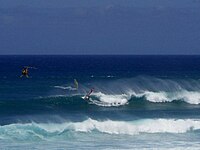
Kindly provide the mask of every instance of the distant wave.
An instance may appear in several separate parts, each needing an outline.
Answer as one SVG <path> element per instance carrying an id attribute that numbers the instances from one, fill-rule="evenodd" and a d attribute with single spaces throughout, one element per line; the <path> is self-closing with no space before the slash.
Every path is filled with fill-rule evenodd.
<path id="1" fill-rule="evenodd" d="M 78 90 L 76 88 L 69 86 L 64 87 L 66 86 L 55 86 L 53 87 L 65 90 L 72 90 L 70 91 Z"/>
<path id="2" fill-rule="evenodd" d="M 101 78 L 114 78 L 116 76 L 110 75 L 100 76 L 96 76 L 92 75 L 89 77 L 94 78 L 94 77 Z"/>
<path id="3" fill-rule="evenodd" d="M 109 78 L 113 78 L 115 76 L 109 75 L 105 77 Z"/>
<path id="4" fill-rule="evenodd" d="M 15 140 L 43 140 L 51 138 L 60 137 L 66 138 L 66 136 L 68 137 L 74 133 L 89 133 L 96 132 L 108 134 L 117 134 L 134 135 L 148 133 L 154 134 L 157 133 L 171 133 L 175 134 L 180 133 L 185 133 L 191 131 L 195 131 L 200 129 L 200 120 L 190 119 L 147 119 L 124 122 L 126 121 L 118 121 L 106 120 L 102 121 L 96 120 L 90 118 L 86 120 L 81 122 L 68 122 L 57 124 L 59 123 L 36 123 L 16 124 L 12 124 L 0 126 L 0 139 Z"/>

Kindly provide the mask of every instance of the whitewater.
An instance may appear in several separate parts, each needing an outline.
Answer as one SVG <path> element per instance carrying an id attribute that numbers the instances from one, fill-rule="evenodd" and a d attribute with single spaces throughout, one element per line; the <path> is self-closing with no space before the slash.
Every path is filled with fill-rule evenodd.
<path id="1" fill-rule="evenodd" d="M 177 133 L 179 134 L 189 132 L 200 132 L 200 120 L 196 119 L 146 119 L 131 121 L 118 121 L 108 120 L 100 121 L 89 118 L 81 122 L 65 122 L 60 124 L 56 123 L 35 123 L 35 122 L 23 124 L 22 123 L 0 126 L 0 139 L 19 140 L 39 140 L 37 139 L 43 140 L 47 140 L 51 138 L 57 137 L 68 136 L 73 133 L 88 133 L 97 132 L 105 134 L 133 135 L 143 134 L 147 134 L 147 133 L 151 134 L 160 133 L 160 134 L 169 133 L 173 134 Z"/>

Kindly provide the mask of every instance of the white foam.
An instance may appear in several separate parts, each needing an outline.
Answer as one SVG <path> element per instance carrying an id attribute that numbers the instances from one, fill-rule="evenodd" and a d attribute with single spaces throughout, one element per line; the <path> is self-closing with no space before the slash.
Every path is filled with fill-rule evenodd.
<path id="1" fill-rule="evenodd" d="M 129 96 L 125 94 L 117 95 L 106 94 L 99 92 L 97 93 L 92 94 L 95 95 L 99 100 L 100 101 L 94 100 L 93 101 L 94 103 L 101 106 L 118 106 L 127 104 L 129 99 L 131 98 Z"/>
<path id="2" fill-rule="evenodd" d="M 101 92 L 91 94 L 93 95 L 98 99 L 91 99 L 91 103 L 101 106 L 119 106 L 128 104 L 128 103 L 131 98 L 131 97 L 135 97 L 139 98 L 143 97 L 148 101 L 156 103 L 167 102 L 171 102 L 175 100 L 181 100 L 186 102 L 190 104 L 200 104 L 200 92 L 196 91 L 190 91 L 182 90 L 181 91 L 171 92 L 158 91 L 160 92 L 145 91 L 136 93 L 137 92 L 132 91 L 127 92 L 127 94 L 105 94 Z"/>
<path id="3" fill-rule="evenodd" d="M 175 100 L 182 100 L 190 104 L 200 104 L 200 92 L 196 91 L 192 91 L 180 90 L 182 91 L 168 92 L 160 91 L 158 92 L 146 91 L 138 93 L 133 92 L 129 92 L 129 94 L 135 97 L 145 97 L 145 99 L 151 102 L 171 102 Z"/>
<path id="4" fill-rule="evenodd" d="M 54 86 L 54 88 L 57 88 L 65 90 L 78 90 L 76 88 L 69 86 L 64 87 L 66 86 Z"/>
<path id="5" fill-rule="evenodd" d="M 177 99 L 182 99 L 186 102 L 192 104 L 200 104 L 200 92 L 188 91 L 183 91 L 179 93 L 177 93 Z"/>
<path id="6" fill-rule="evenodd" d="M 195 130 L 200 129 L 200 120 L 186 119 L 185 120 L 181 119 L 176 120 L 174 119 L 152 119 L 140 120 L 131 122 L 117 121 L 113 121 L 109 120 L 105 121 L 100 121 L 89 119 L 81 123 L 77 123 L 73 124 L 73 127 L 75 131 L 88 132 L 92 132 L 90 131 L 96 130 L 103 133 L 114 134 L 124 134 L 133 135 L 143 133 L 184 133 L 191 130 Z"/>
<path id="7" fill-rule="evenodd" d="M 166 93 L 164 92 L 155 92 L 145 91 L 143 94 L 148 101 L 155 102 L 168 102 L 173 101 L 169 98 L 168 98 Z"/>
<path id="8" fill-rule="evenodd" d="M 111 120 L 101 121 L 90 119 L 80 122 L 67 122 L 59 124 L 51 123 L 41 124 L 35 123 L 19 124 L 15 124 L 0 126 L 0 135 L 1 139 L 20 139 L 24 140 L 29 139 L 44 139 L 49 137 L 59 136 L 66 133 L 71 132 L 81 132 L 90 133 L 94 131 L 97 131 L 101 133 L 112 134 L 117 134 L 134 135 L 148 133 L 148 134 L 165 133 L 171 133 L 175 134 L 180 133 L 185 133 L 191 131 L 200 130 L 200 120 L 198 119 L 147 119 L 124 122 L 126 121 L 113 121 Z"/>
<path id="9" fill-rule="evenodd" d="M 37 98 L 35 99 L 42 99 L 55 98 L 59 98 L 68 97 L 65 95 L 50 95 L 48 96 L 40 96 Z"/>
<path id="10" fill-rule="evenodd" d="M 105 76 L 108 78 L 113 78 L 115 76 L 109 75 Z"/>

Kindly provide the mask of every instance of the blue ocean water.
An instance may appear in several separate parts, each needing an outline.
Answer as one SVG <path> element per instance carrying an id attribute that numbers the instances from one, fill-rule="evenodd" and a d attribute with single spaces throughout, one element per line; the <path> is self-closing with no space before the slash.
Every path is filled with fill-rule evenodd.
<path id="1" fill-rule="evenodd" d="M 95 149 L 200 149 L 200 56 L 90 56 L 0 56 L 0 149 Z M 29 69 L 30 78 L 20 77 L 23 66 L 31 66 L 36 68 Z M 91 88 L 95 88 L 89 101 L 82 99 Z M 75 89 L 74 79 L 78 80 L 79 86 L 78 90 Z"/>

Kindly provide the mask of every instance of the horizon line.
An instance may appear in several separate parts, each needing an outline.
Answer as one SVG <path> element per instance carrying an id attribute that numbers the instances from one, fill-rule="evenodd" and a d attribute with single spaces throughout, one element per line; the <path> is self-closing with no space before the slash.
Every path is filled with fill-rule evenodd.
<path id="1" fill-rule="evenodd" d="M 0 56 L 200 56 L 200 54 L 0 54 Z"/>

